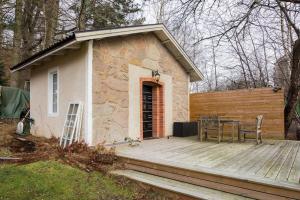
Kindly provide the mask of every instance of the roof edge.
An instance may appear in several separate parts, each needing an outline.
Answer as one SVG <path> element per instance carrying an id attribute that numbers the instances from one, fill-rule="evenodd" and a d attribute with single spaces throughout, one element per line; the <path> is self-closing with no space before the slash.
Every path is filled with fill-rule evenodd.
<path id="1" fill-rule="evenodd" d="M 40 51 L 28 58 L 11 67 L 10 68 L 11 72 L 14 72 L 24 68 L 25 67 L 40 59 L 49 55 L 57 51 L 58 51 L 66 46 L 68 46 L 73 43 L 76 42 L 76 38 L 74 32 L 73 34 L 58 42 L 41 51 Z"/>
<path id="2" fill-rule="evenodd" d="M 164 24 L 163 27 L 163 28 L 166 34 L 167 32 L 168 36 L 168 37 L 173 39 L 173 43 L 174 43 L 176 47 L 185 58 L 189 64 L 193 69 L 199 77 L 200 78 L 199 82 L 200 81 L 204 79 L 204 75 L 202 73 L 194 63 L 184 50 L 174 37 L 165 26 Z"/>
<path id="3" fill-rule="evenodd" d="M 161 24 L 154 24 L 152 25 L 137 26 L 123 27 L 112 29 L 104 29 L 91 31 L 81 32 L 75 32 L 77 42 L 78 41 L 82 41 L 94 39 L 99 39 L 103 38 L 119 36 L 119 35 L 134 34 L 142 33 L 143 32 L 154 31 L 162 29 L 165 26 Z"/>
<path id="4" fill-rule="evenodd" d="M 149 24 L 147 25 L 131 26 L 111 28 L 96 30 L 85 31 L 81 31 L 73 32 L 73 34 L 64 39 L 41 51 L 15 65 L 10 68 L 11 72 L 15 72 L 24 68 L 66 47 L 75 43 L 89 40 L 106 38 L 111 37 L 115 37 L 125 35 L 135 34 L 149 32 L 162 32 L 170 40 L 174 50 L 178 52 L 182 56 L 182 61 L 176 60 L 181 63 L 187 72 L 191 74 L 191 82 L 203 80 L 204 76 L 203 75 L 183 49 L 172 34 L 169 31 L 164 24 Z M 169 46 L 165 48 L 170 48 Z"/>
<path id="5" fill-rule="evenodd" d="M 84 41 L 94 39 L 103 39 L 109 37 L 115 37 L 123 35 L 135 34 L 147 32 L 163 31 L 164 34 L 171 40 L 175 47 L 180 53 L 191 67 L 192 69 L 198 77 L 194 80 L 191 82 L 203 80 L 204 78 L 203 74 L 201 72 L 182 48 L 175 38 L 168 30 L 164 24 L 150 24 L 152 25 L 136 26 L 126 27 L 122 27 L 114 29 L 94 30 L 83 32 L 75 32 L 77 42 L 78 41 Z"/>

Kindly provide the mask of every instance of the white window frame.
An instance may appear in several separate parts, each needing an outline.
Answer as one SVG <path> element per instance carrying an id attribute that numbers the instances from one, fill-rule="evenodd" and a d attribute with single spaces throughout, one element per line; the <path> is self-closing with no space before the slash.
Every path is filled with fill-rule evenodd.
<path id="1" fill-rule="evenodd" d="M 24 90 L 30 91 L 30 80 L 25 80 L 24 85 Z"/>
<path id="2" fill-rule="evenodd" d="M 50 70 L 48 70 L 48 116 L 51 117 L 55 117 L 59 115 L 59 72 L 57 67 Z M 57 75 L 57 111 L 55 112 L 53 112 L 53 74 L 56 73 Z"/>

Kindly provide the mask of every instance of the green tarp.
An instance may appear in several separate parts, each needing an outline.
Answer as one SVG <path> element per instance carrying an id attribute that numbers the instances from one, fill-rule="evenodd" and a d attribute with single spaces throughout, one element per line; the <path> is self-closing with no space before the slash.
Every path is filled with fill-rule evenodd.
<path id="1" fill-rule="evenodd" d="M 29 102 L 30 98 L 29 92 L 24 90 L 12 87 L 6 87 L 0 86 L 0 118 L 19 118 L 21 113 L 23 109 L 29 106 Z"/>
<path id="2" fill-rule="evenodd" d="M 298 99 L 296 106 L 296 112 L 298 115 L 299 117 L 300 115 L 300 101 Z"/>

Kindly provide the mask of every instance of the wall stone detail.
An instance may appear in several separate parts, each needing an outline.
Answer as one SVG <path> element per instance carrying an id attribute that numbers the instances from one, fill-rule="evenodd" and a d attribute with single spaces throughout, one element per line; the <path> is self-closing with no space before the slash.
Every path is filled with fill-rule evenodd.
<path id="1" fill-rule="evenodd" d="M 93 58 L 93 143 L 105 142 L 110 143 L 123 141 L 128 134 L 129 99 L 128 67 L 131 64 L 154 70 L 158 69 L 160 73 L 170 75 L 173 83 L 173 121 L 187 121 L 189 118 L 189 105 L 188 74 L 184 69 L 154 35 L 150 34 L 140 34 L 123 37 L 111 38 L 98 41 L 94 41 Z"/>

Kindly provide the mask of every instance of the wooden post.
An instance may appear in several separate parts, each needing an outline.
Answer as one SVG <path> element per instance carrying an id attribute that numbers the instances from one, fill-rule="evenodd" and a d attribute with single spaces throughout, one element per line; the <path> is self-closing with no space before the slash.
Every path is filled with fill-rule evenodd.
<path id="1" fill-rule="evenodd" d="M 220 135 L 220 128 L 221 130 L 220 123 L 220 119 L 218 117 L 218 142 L 219 144 L 221 140 Z"/>
<path id="2" fill-rule="evenodd" d="M 201 118 L 198 122 L 198 134 L 200 138 L 200 142 L 202 142 L 202 137 L 203 139 L 202 134 L 202 122 Z M 200 130 L 200 131 L 199 132 L 199 130 Z"/>
<path id="3" fill-rule="evenodd" d="M 234 141 L 234 120 L 232 123 L 232 144 Z"/>

